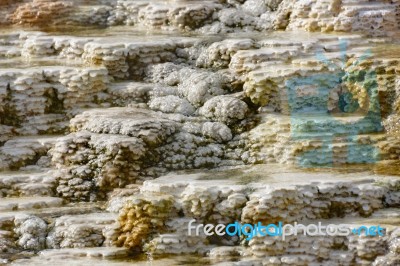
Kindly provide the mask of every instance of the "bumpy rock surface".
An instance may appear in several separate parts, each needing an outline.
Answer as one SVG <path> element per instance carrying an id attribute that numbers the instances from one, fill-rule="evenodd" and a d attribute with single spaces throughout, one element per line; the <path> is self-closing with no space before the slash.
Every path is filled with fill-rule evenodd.
<path id="1" fill-rule="evenodd" d="M 218 0 L 196 1 L 73 0 L 63 1 L 36 0 L 0 1 L 0 264 L 29 265 L 114 265 L 136 264 L 141 265 L 191 265 L 193 261 L 203 265 L 400 265 L 400 182 L 400 116 L 399 1 L 381 0 L 370 1 L 336 0 Z M 317 237 L 291 236 L 284 240 L 278 237 L 220 237 L 188 234 L 188 225 L 193 218 L 198 223 L 310 223 L 362 225 L 381 225 L 386 229 L 384 237 L 348 236 Z"/>

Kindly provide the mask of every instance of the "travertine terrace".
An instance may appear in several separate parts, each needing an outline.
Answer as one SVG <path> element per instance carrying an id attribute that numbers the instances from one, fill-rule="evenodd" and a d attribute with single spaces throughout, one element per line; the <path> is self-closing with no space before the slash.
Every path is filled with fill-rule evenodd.
<path id="1" fill-rule="evenodd" d="M 400 264 L 400 1 L 394 0 L 134 0 L 0 0 L 0 264 L 27 265 L 236 265 L 356 265 L 395 266 Z M 350 236 L 318 237 L 256 237 L 249 241 L 238 237 L 188 236 L 187 227 L 191 218 L 200 223 L 269 223 L 286 222 L 362 225 L 382 225 L 386 230 L 384 237 Z"/>

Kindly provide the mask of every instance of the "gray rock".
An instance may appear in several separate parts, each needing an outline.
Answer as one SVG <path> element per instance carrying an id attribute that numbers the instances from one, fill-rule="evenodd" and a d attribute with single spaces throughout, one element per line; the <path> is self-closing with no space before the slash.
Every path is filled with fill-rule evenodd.
<path id="1" fill-rule="evenodd" d="M 213 73 L 202 71 L 185 70 L 180 72 L 181 82 L 178 87 L 180 94 L 187 99 L 190 103 L 196 107 L 202 106 L 206 101 L 210 99 L 214 96 L 221 95 L 225 94 L 224 86 L 226 81 L 224 76 Z"/>
<path id="2" fill-rule="evenodd" d="M 244 119 L 249 111 L 247 104 L 241 100 L 238 99 L 231 96 L 217 96 L 207 101 L 204 106 L 200 108 L 199 113 L 204 116 L 208 118 L 228 124 L 228 125 Z"/>
<path id="3" fill-rule="evenodd" d="M 267 5 L 265 0 L 247 0 L 242 6 L 243 10 L 247 13 L 254 16 L 259 16 L 267 11 Z"/>
<path id="4" fill-rule="evenodd" d="M 159 97 L 153 99 L 149 102 L 149 106 L 152 110 L 159 111 L 166 113 L 178 113 L 189 116 L 189 115 L 193 114 L 195 110 L 193 106 L 185 99 L 180 98 L 177 96 L 169 95 L 171 96 Z"/>
<path id="5" fill-rule="evenodd" d="M 202 128 L 202 132 L 204 136 L 209 137 L 215 140 L 220 143 L 225 142 L 226 142 L 232 139 L 232 133 L 230 129 L 225 124 L 218 122 L 205 122 Z"/>
<path id="6" fill-rule="evenodd" d="M 31 250 L 38 251 L 44 249 L 45 247 L 47 231 L 47 226 L 46 222 L 39 218 L 35 216 L 21 215 L 23 216 L 16 217 L 15 222 L 15 227 L 14 231 L 19 237 L 17 242 L 20 247 L 27 250 Z"/>

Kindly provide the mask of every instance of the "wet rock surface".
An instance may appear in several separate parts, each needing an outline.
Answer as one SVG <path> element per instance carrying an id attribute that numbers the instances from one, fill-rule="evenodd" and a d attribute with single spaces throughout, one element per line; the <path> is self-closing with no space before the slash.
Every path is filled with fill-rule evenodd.
<path id="1" fill-rule="evenodd" d="M 263 0 L 191 1 L 72 0 L 68 1 L 30 0 L 0 1 L 0 264 L 29 265 L 80 265 L 84 264 L 113 265 L 191 265 L 400 265 L 400 209 L 399 72 L 399 1 L 324 1 Z M 284 240 L 278 237 L 218 237 L 188 235 L 188 225 L 193 218 L 198 223 L 301 223 L 346 224 L 355 226 L 379 224 L 387 230 L 382 237 L 352 235 L 324 237 L 291 236 Z"/>

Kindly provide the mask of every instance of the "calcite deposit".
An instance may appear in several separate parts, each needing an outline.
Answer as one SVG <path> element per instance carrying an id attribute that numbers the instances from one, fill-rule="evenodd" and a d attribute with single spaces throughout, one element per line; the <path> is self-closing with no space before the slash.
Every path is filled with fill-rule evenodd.
<path id="1" fill-rule="evenodd" d="M 0 264 L 25 265 L 219 265 L 355 265 L 400 266 L 400 64 L 400 2 L 395 0 L 225 0 L 194 1 L 190 0 L 59 0 L 0 0 Z M 280 237 L 210 236 L 201 231 L 197 234 L 189 234 L 188 225 L 195 224 L 263 223 L 344 224 L 352 228 L 380 225 L 384 230 L 384 236 L 349 235 Z"/>
<path id="2" fill-rule="evenodd" d="M 63 16 L 68 12 L 71 6 L 71 2 L 65 1 L 57 1 L 39 0 L 35 0 L 30 3 L 26 3 L 18 6 L 17 8 L 11 16 L 10 19 L 12 24 L 44 24 L 50 21 L 56 17 Z"/>

